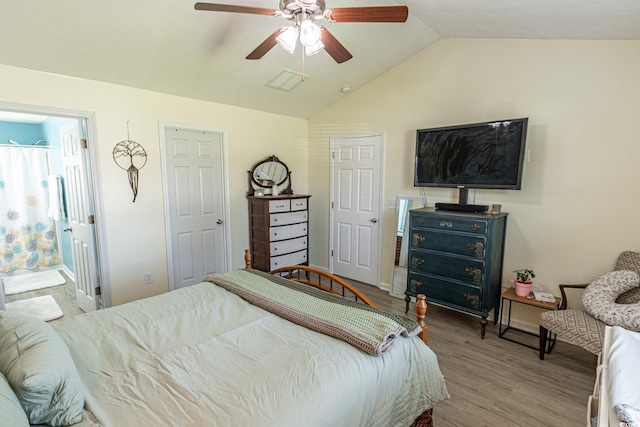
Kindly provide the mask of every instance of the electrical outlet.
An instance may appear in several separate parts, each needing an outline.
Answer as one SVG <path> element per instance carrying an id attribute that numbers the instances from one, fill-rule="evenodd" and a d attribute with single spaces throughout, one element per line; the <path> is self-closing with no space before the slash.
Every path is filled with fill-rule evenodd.
<path id="1" fill-rule="evenodd" d="M 395 210 L 396 208 L 396 201 L 395 199 L 392 199 L 388 200 L 388 209 L 391 210 Z"/>
<path id="2" fill-rule="evenodd" d="M 513 279 L 509 279 L 511 280 L 508 280 L 508 288 L 514 288 L 515 286 L 514 280 Z"/>
<path id="3" fill-rule="evenodd" d="M 144 274 L 144 280 L 146 285 L 154 284 L 153 283 L 153 276 L 151 272 L 148 272 Z"/>

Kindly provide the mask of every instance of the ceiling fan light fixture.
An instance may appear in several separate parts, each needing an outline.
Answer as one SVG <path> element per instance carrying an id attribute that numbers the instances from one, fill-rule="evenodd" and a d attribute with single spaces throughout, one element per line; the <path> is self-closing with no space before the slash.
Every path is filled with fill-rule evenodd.
<path id="1" fill-rule="evenodd" d="M 318 41 L 317 43 L 311 46 L 304 46 L 306 56 L 309 56 L 314 55 L 324 50 L 325 45 L 321 42 L 323 41 Z"/>
<path id="2" fill-rule="evenodd" d="M 304 46 L 309 47 L 316 45 L 317 43 L 321 41 L 321 30 L 319 26 L 314 23 L 310 20 L 304 20 L 300 26 L 300 41 Z"/>
<path id="3" fill-rule="evenodd" d="M 279 34 L 276 38 L 277 43 L 286 51 L 292 54 L 295 52 L 298 36 L 298 28 L 294 26 L 290 26 L 284 31 Z"/>

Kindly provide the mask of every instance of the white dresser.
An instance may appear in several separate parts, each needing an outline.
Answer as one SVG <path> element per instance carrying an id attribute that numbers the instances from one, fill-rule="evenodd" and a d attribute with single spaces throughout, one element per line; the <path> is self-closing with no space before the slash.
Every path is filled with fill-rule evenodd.
<path id="1" fill-rule="evenodd" d="M 308 265 L 308 203 L 309 195 L 282 195 L 280 196 L 248 196 L 249 210 L 249 230 L 250 248 L 252 256 L 252 268 L 267 271 L 284 266 L 302 264 Z"/>

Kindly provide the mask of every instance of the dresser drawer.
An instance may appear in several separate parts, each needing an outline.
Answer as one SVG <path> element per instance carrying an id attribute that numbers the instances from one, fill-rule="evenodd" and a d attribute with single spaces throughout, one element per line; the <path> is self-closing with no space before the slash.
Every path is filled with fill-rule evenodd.
<path id="1" fill-rule="evenodd" d="M 297 237 L 307 236 L 308 234 L 307 230 L 308 226 L 308 222 L 296 224 L 276 227 L 271 227 L 269 231 L 270 235 L 270 241 L 275 241 L 294 238 Z"/>
<path id="2" fill-rule="evenodd" d="M 424 215 L 412 215 L 411 219 L 412 223 L 412 226 L 424 228 L 432 228 L 455 231 L 462 231 L 482 234 L 486 234 L 488 225 L 486 220 L 451 217 L 440 217 L 436 215 L 422 216 Z"/>
<path id="3" fill-rule="evenodd" d="M 481 258 L 485 258 L 486 240 L 486 236 L 469 234 L 456 233 L 437 230 L 415 228 L 411 236 L 410 244 L 412 249 L 427 249 L 452 253 L 473 257 Z"/>
<path id="4" fill-rule="evenodd" d="M 477 311 L 482 311 L 483 293 L 482 287 L 459 283 L 444 279 L 416 273 L 410 273 L 408 280 L 407 293 L 414 296 L 421 293 L 426 295 L 429 300 L 440 302 L 444 302 L 450 306 Z"/>
<path id="5" fill-rule="evenodd" d="M 270 243 L 270 256 L 275 256 L 295 252 L 303 249 L 307 249 L 307 236 L 299 238 L 274 242 Z"/>
<path id="6" fill-rule="evenodd" d="M 270 259 L 270 270 L 273 270 L 277 268 L 286 266 L 302 264 L 307 262 L 307 249 L 302 251 L 298 252 L 280 256 L 272 257 Z"/>
<path id="7" fill-rule="evenodd" d="M 304 198 L 300 199 L 291 199 L 291 210 L 294 211 L 303 210 L 307 210 L 308 206 L 308 199 Z"/>
<path id="8" fill-rule="evenodd" d="M 483 260 L 452 256 L 440 253 L 433 253 L 424 251 L 411 251 L 409 257 L 409 270 L 421 273 L 428 273 L 434 275 L 448 278 L 479 285 L 484 282 L 484 276 L 485 264 Z"/>
<path id="9" fill-rule="evenodd" d="M 308 216 L 308 211 L 300 211 L 298 212 L 294 212 L 273 214 L 269 216 L 270 227 L 271 226 L 285 225 L 298 223 L 307 222 Z"/>
<path id="10" fill-rule="evenodd" d="M 269 212 L 271 213 L 284 212 L 289 212 L 291 209 L 291 205 L 290 200 L 286 199 L 288 200 L 270 200 L 269 203 Z"/>

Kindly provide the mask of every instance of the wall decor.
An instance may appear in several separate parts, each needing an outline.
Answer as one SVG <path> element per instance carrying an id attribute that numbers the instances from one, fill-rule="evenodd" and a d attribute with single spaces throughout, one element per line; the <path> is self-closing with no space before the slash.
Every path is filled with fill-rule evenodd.
<path id="1" fill-rule="evenodd" d="M 137 142 L 130 139 L 129 134 L 129 121 L 127 121 L 127 140 L 123 140 L 115 145 L 113 151 L 113 156 L 114 160 L 119 167 L 127 171 L 129 182 L 133 192 L 133 203 L 137 199 L 138 187 L 139 170 L 147 163 L 147 154 L 144 148 Z"/>

